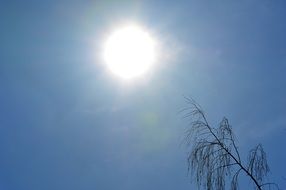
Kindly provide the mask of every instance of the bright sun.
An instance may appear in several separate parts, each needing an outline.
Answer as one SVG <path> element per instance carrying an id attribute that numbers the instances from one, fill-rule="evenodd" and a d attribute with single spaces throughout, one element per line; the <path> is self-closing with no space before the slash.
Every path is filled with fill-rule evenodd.
<path id="1" fill-rule="evenodd" d="M 130 25 L 117 30 L 113 33 L 110 36 L 105 43 L 104 56 L 105 61 L 113 73 L 123 78 L 128 79 L 136 77 L 146 73 L 147 69 L 148 71 L 155 61 L 155 46 L 154 41 L 148 33 L 144 30 L 137 26 Z"/>

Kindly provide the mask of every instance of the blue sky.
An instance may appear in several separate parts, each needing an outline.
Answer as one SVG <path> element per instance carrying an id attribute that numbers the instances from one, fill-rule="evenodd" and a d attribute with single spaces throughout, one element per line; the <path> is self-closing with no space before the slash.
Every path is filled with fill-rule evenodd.
<path id="1" fill-rule="evenodd" d="M 186 149 L 180 144 L 187 123 L 177 112 L 186 105 L 182 95 L 191 95 L 204 109 L 212 125 L 217 125 L 223 116 L 228 117 L 236 134 L 242 155 L 245 159 L 248 150 L 258 143 L 262 143 L 266 150 L 271 171 L 269 178 L 285 188 L 286 181 L 281 178 L 286 175 L 285 166 L 286 154 L 283 147 L 286 143 L 286 22 L 286 3 L 282 1 L 255 0 L 233 1 L 148 1 L 138 0 L 74 1 L 0 1 L 0 8 L 0 131 L 0 190 L 17 190 L 21 189 L 34 190 L 90 189 L 110 190 L 197 189 L 187 176 Z M 106 35 L 110 29 L 123 21 L 135 22 L 149 29 L 162 46 L 162 57 L 155 69 L 143 78 L 127 84 L 109 73 L 102 62 L 102 46 Z"/>

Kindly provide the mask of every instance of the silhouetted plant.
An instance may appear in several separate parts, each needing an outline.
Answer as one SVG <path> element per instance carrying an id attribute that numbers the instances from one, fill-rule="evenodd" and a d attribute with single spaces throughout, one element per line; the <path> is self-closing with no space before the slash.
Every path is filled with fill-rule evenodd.
<path id="1" fill-rule="evenodd" d="M 184 116 L 191 119 L 190 128 L 186 131 L 185 142 L 191 149 L 188 155 L 188 171 L 190 171 L 192 179 L 194 179 L 198 186 L 208 190 L 223 190 L 228 187 L 232 190 L 238 190 L 238 180 L 242 172 L 252 181 L 255 189 L 262 190 L 267 186 L 269 190 L 273 187 L 279 189 L 275 183 L 265 183 L 264 180 L 269 171 L 269 167 L 267 163 L 266 155 L 261 144 L 258 144 L 257 146 L 250 150 L 246 164 L 242 162 L 240 155 L 232 129 L 227 118 L 223 118 L 218 128 L 211 127 L 208 122 L 204 113 L 199 105 L 193 100 L 189 98 L 186 98 L 188 106 L 182 111 L 186 114 Z"/>

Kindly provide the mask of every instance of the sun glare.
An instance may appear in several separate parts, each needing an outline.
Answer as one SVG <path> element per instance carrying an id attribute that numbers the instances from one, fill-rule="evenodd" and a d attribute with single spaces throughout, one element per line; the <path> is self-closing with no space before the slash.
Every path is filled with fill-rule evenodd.
<path id="1" fill-rule="evenodd" d="M 136 77 L 144 74 L 152 66 L 155 61 L 155 45 L 153 40 L 149 34 L 144 30 L 137 26 L 128 26 L 117 30 L 109 36 L 105 44 L 104 51 L 104 57 L 105 61 L 112 72 L 117 75 L 123 78 L 128 79 Z"/>

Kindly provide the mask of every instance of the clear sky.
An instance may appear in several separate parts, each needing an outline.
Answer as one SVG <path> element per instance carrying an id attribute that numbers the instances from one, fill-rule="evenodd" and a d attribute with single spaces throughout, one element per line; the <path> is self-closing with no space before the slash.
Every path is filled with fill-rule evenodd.
<path id="1" fill-rule="evenodd" d="M 246 159 L 246 152 L 260 141 L 268 154 L 269 165 L 272 172 L 269 177 L 285 188 L 286 181 L 281 178 L 286 175 L 285 161 L 286 157 L 286 24 L 286 1 L 255 0 L 187 1 L 147 0 L 104 0 L 100 1 L 84 0 L 41 1 L 3 0 L 0 3 L 0 174 L 0 190 L 95 190 L 156 190 L 160 189 L 171 190 L 196 189 L 187 175 L 186 148 L 180 145 L 188 122 L 177 112 L 186 105 L 182 95 L 190 95 L 203 107 L 213 125 L 217 125 L 224 115 L 229 119 L 236 134 L 242 155 Z M 155 68 L 142 78 L 127 83 L 117 78 L 108 71 L 102 60 L 102 46 L 107 33 L 123 21 L 132 21 L 145 27 L 161 43 L 162 55 Z"/>

